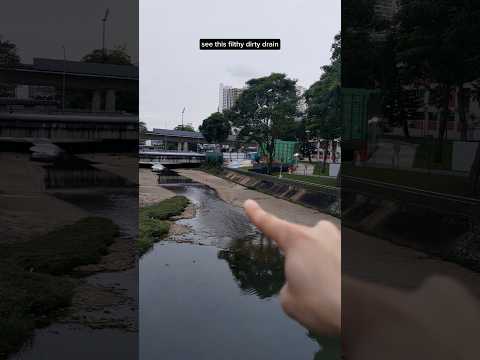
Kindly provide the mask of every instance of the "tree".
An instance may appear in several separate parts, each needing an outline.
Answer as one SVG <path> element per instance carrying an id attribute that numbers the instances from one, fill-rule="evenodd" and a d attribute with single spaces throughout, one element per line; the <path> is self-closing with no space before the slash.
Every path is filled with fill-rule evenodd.
<path id="1" fill-rule="evenodd" d="M 340 114 L 340 91 L 341 69 L 341 37 L 339 33 L 335 37 L 332 49 L 331 64 L 322 67 L 323 72 L 319 81 L 315 82 L 305 93 L 305 97 L 307 104 L 307 115 L 305 127 L 306 131 L 310 130 L 314 136 L 327 140 L 322 143 L 324 150 L 324 170 L 326 166 L 327 149 L 329 142 L 342 136 L 342 126 Z"/>
<path id="2" fill-rule="evenodd" d="M 177 125 L 174 129 L 174 130 L 183 131 L 195 132 L 195 130 L 192 125 L 186 124 L 188 125 Z"/>
<path id="3" fill-rule="evenodd" d="M 15 44 L 7 40 L 2 40 L 2 37 L 0 35 L 0 67 L 8 67 L 13 66 L 20 63 L 20 58 L 17 53 L 17 48 Z M 6 97 L 11 96 L 14 92 L 14 85 L 10 84 L 0 84 L 0 97 Z"/>
<path id="4" fill-rule="evenodd" d="M 221 144 L 226 141 L 231 132 L 231 128 L 230 124 L 227 120 L 222 113 L 217 112 L 212 114 L 207 118 L 203 122 L 199 129 L 202 134 L 206 140 L 210 143 Z"/>
<path id="5" fill-rule="evenodd" d="M 140 121 L 139 124 L 139 132 L 140 136 L 146 135 L 144 134 L 148 131 L 146 123 L 142 121 Z"/>
<path id="6" fill-rule="evenodd" d="M 104 54 L 103 49 L 96 49 L 82 58 L 82 62 L 93 63 L 101 63 L 121 65 L 132 65 L 132 61 L 130 56 L 125 45 L 117 45 L 111 50 L 106 49 Z"/>
<path id="7" fill-rule="evenodd" d="M 7 40 L 2 40 L 2 38 L 0 35 L 0 66 L 6 66 L 4 67 L 15 65 L 19 63 L 20 63 L 20 58 L 17 52 L 17 48 L 15 44 Z"/>
<path id="8" fill-rule="evenodd" d="M 238 137 L 257 142 L 264 152 L 268 156 L 267 169 L 268 173 L 271 173 L 276 140 L 290 138 L 294 133 L 296 125 L 295 118 L 297 111 L 297 106 L 296 81 L 291 79 L 287 78 L 285 74 L 273 73 L 269 76 L 248 80 L 246 88 L 239 97 L 234 107 L 231 116 L 233 125 L 240 130 Z"/>
<path id="9" fill-rule="evenodd" d="M 305 117 L 298 125 L 296 129 L 296 139 L 299 141 L 300 145 L 300 149 L 299 149 L 303 156 L 308 158 L 310 163 L 312 162 L 311 158 L 314 148 L 310 142 L 310 130 L 307 130 L 307 121 Z"/>
<path id="10" fill-rule="evenodd" d="M 480 59 L 478 55 L 480 48 L 480 41 L 478 37 L 480 26 L 478 19 L 480 15 L 480 4 L 476 1 L 438 0 L 408 1 L 403 0 L 398 19 L 398 62 L 401 62 L 403 75 L 409 85 L 418 85 L 428 88 L 434 88 L 436 95 L 436 105 L 440 108 L 439 147 L 436 158 L 441 158 L 441 149 L 442 143 L 446 136 L 447 123 L 450 113 L 449 105 L 452 94 L 456 92 L 458 114 L 461 126 L 461 136 L 464 141 L 467 137 L 466 100 L 465 83 L 475 81 L 480 75 Z"/>
<path id="11" fill-rule="evenodd" d="M 278 248 L 274 245 L 270 239 L 266 239 L 262 236 L 259 243 L 255 243 L 248 239 L 240 239 L 234 240 L 228 249 L 223 249 L 218 252 L 218 258 L 227 261 L 233 276 L 242 290 L 248 293 L 254 292 L 259 298 L 264 299 L 277 295 L 283 285 L 285 280 L 283 268 L 284 262 Z"/>
<path id="12" fill-rule="evenodd" d="M 376 52 L 376 47 L 372 36 L 375 32 L 378 26 L 378 21 L 375 15 L 375 6 L 376 0 L 342 0 L 342 34 L 341 38 L 343 63 L 342 64 L 342 87 L 347 88 L 363 88 L 368 89 L 374 87 L 376 74 L 376 60 L 378 59 Z"/>

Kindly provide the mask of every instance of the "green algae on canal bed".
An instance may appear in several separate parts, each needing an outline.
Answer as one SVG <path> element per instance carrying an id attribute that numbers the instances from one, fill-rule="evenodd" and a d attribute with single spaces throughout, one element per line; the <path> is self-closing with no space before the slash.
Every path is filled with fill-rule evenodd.
<path id="1" fill-rule="evenodd" d="M 90 264 L 98 262 L 103 255 L 107 253 L 108 248 L 118 234 L 118 228 L 111 220 L 98 217 L 87 217 L 71 225 L 64 226 L 39 237 L 26 242 L 5 244 L 0 245 L 0 334 L 0 359 L 5 358 L 8 354 L 19 350 L 22 346 L 32 335 L 35 327 L 48 325 L 59 309 L 69 306 L 73 296 L 75 285 L 75 281 L 65 276 L 71 273 L 77 266 Z"/>
<path id="2" fill-rule="evenodd" d="M 68 306 L 73 296 L 74 282 L 66 278 L 30 272 L 5 261 L 0 261 L 0 334 L 0 359 L 6 358 L 8 354 L 19 350 L 22 346 L 32 335 L 35 328 L 49 323 L 56 310 Z"/>
<path id="3" fill-rule="evenodd" d="M 167 220 L 182 213 L 189 204 L 189 200 L 183 196 L 174 196 L 174 197 L 167 199 L 156 204 L 145 207 L 140 209 L 139 233 L 138 248 L 140 254 L 144 254 L 153 247 L 153 244 L 164 236 L 168 234 L 170 228 L 170 224 Z"/>
<path id="4" fill-rule="evenodd" d="M 0 259 L 8 259 L 13 261 L 18 265 L 26 270 L 54 275 L 59 275 L 70 273 L 75 267 L 95 263 L 99 261 L 101 257 L 107 253 L 108 246 L 112 244 L 115 238 L 118 234 L 118 228 L 111 220 L 98 217 L 87 217 L 76 222 L 76 223 L 62 227 L 38 238 L 25 242 L 8 244 L 0 247 L 1 252 Z"/>

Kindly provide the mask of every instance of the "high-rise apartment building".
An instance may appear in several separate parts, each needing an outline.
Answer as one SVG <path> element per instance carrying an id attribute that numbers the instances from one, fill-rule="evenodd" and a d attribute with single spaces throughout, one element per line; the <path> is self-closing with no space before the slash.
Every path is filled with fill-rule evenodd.
<path id="1" fill-rule="evenodd" d="M 243 90 L 244 89 L 234 88 L 230 86 L 225 86 L 224 84 L 220 84 L 219 93 L 219 102 L 218 111 L 221 112 L 232 109 Z"/>

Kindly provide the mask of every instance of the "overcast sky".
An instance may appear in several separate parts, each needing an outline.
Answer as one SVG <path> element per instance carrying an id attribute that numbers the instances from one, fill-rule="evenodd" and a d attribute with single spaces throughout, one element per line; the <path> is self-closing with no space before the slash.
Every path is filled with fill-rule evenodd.
<path id="1" fill-rule="evenodd" d="M 106 9 L 110 8 L 110 15 L 107 22 L 106 39 L 107 48 L 125 44 L 134 62 L 138 62 L 138 0 L 84 0 L 80 1 L 62 0 L 43 0 L 39 1 L 27 0 L 16 0 L 3 3 L 0 13 L 0 36 L 16 44 L 23 63 L 31 63 L 34 57 L 39 57 L 63 59 L 63 44 L 66 48 L 68 60 L 79 60 L 87 53 L 102 46 L 102 20 Z"/>
<path id="2" fill-rule="evenodd" d="M 206 117 L 218 109 L 219 83 L 240 87 L 250 78 L 268 75 L 272 72 L 283 72 L 307 88 L 320 77 L 321 66 L 329 62 L 331 45 L 335 34 L 339 32 L 341 23 L 340 0 L 327 1 L 311 0 L 282 1 L 276 0 L 244 0 L 240 1 L 216 0 L 193 1 L 189 0 L 160 1 L 156 0 L 140 0 L 140 105 L 141 119 L 146 122 L 149 128 L 172 128 L 181 123 L 181 110 L 186 106 L 185 123 L 191 123 L 197 128 Z M 283 50 L 277 51 L 199 51 L 199 38 L 281 38 Z"/>
<path id="3" fill-rule="evenodd" d="M 285 72 L 290 78 L 298 79 L 300 85 L 307 87 L 320 77 L 320 67 L 329 62 L 331 44 L 334 36 L 340 29 L 340 1 L 298 0 L 294 1 L 278 0 L 140 0 L 140 8 L 136 7 L 139 0 L 89 0 L 77 1 L 55 0 L 16 0 L 4 5 L 0 15 L 0 36 L 16 43 L 23 63 L 31 63 L 34 57 L 63 58 L 62 45 L 66 46 L 68 60 L 78 60 L 93 49 L 101 47 L 101 20 L 107 7 L 111 9 L 107 25 L 107 48 L 119 44 L 126 44 L 134 63 L 138 61 L 138 40 L 140 40 L 140 103 L 141 119 L 151 127 L 172 128 L 181 123 L 181 110 L 186 106 L 185 123 L 191 123 L 196 127 L 209 115 L 217 110 L 220 82 L 241 88 L 249 78 L 268 75 L 272 72 Z M 199 51 L 199 38 L 230 38 L 281 38 L 282 51 Z"/>

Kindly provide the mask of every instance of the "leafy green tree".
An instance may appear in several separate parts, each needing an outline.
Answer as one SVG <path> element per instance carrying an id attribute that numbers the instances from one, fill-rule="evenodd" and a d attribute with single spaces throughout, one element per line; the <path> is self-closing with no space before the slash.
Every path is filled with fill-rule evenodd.
<path id="1" fill-rule="evenodd" d="M 322 142 L 324 146 L 324 169 L 326 166 L 326 157 L 329 140 L 334 140 L 341 137 L 343 129 L 340 114 L 340 92 L 341 70 L 341 37 L 338 33 L 335 37 L 332 49 L 331 64 L 322 67 L 323 72 L 319 81 L 315 82 L 305 93 L 305 97 L 307 104 L 307 113 L 305 131 L 310 130 L 313 136 L 327 140 Z"/>
<path id="2" fill-rule="evenodd" d="M 376 45 L 372 35 L 376 32 L 378 25 L 378 21 L 376 17 L 374 7 L 377 0 L 342 0 L 342 21 L 343 25 L 341 38 L 343 63 L 342 61 L 342 87 L 347 88 L 360 88 L 369 89 L 375 86 L 376 71 L 377 67 Z"/>
<path id="3" fill-rule="evenodd" d="M 288 78 L 285 74 L 277 73 L 273 73 L 269 76 L 253 79 L 246 82 L 247 86 L 238 99 L 230 117 L 233 125 L 240 130 L 238 136 L 249 141 L 256 141 L 268 157 L 267 170 L 270 174 L 271 172 L 275 148 L 275 143 L 277 139 L 289 139 L 295 131 L 295 117 L 297 113 L 297 104 L 298 100 L 296 92 L 296 81 Z"/>
<path id="4" fill-rule="evenodd" d="M 314 149 L 309 140 L 310 140 L 310 133 L 309 129 L 307 132 L 307 122 L 305 117 L 301 122 L 299 122 L 297 127 L 296 130 L 296 138 L 298 142 L 299 140 L 300 147 L 299 149 L 303 156 L 308 158 L 310 163 L 311 161 L 312 163 L 311 156 L 312 154 Z"/>
<path id="5" fill-rule="evenodd" d="M 85 55 L 82 59 L 83 62 L 94 63 L 102 63 L 120 65 L 132 65 L 132 60 L 129 54 L 125 45 L 118 45 L 110 50 L 106 49 L 104 54 L 103 49 L 96 49 L 89 53 Z"/>
<path id="6" fill-rule="evenodd" d="M 230 124 L 227 120 L 222 113 L 217 112 L 212 114 L 207 118 L 203 122 L 200 126 L 199 129 L 202 134 L 206 140 L 210 143 L 221 144 L 226 141 L 231 132 L 231 128 Z"/>
<path id="7" fill-rule="evenodd" d="M 7 40 L 2 40 L 2 38 L 0 35 L 0 66 L 11 66 L 20 63 L 20 58 L 17 52 L 17 48 L 15 44 Z"/>
<path id="8" fill-rule="evenodd" d="M 0 67 L 6 67 L 13 66 L 20 63 L 20 58 L 17 52 L 17 48 L 15 44 L 7 40 L 3 40 L 0 35 Z M 0 97 L 6 97 L 10 96 L 14 91 L 14 85 L 2 84 L 0 82 Z"/>
<path id="9" fill-rule="evenodd" d="M 195 132 L 195 130 L 192 125 L 186 124 L 188 125 L 177 125 L 174 129 L 174 130 L 183 131 Z"/>
<path id="10" fill-rule="evenodd" d="M 452 92 L 456 91 L 459 117 L 461 125 L 461 138 L 466 141 L 468 126 L 467 128 L 466 109 L 467 101 L 465 87 L 465 83 L 475 81 L 480 75 L 480 59 L 478 55 L 480 48 L 480 40 L 478 36 L 480 29 L 480 4 L 476 1 L 436 0 L 409 1 L 403 0 L 398 17 L 398 62 L 401 63 L 402 73 L 406 81 L 411 84 L 414 82 L 428 88 L 434 85 L 436 94 L 437 105 L 440 109 L 439 144 L 445 139 L 448 119 L 450 114 L 449 101 Z"/>
<path id="11" fill-rule="evenodd" d="M 249 293 L 254 292 L 260 299 L 266 299 L 274 296 L 278 294 L 285 281 L 284 270 L 283 272 L 284 261 L 277 247 L 268 239 L 262 237 L 259 243 L 255 243 L 247 238 L 238 239 L 233 241 L 229 248 L 218 251 L 218 258 L 227 261 L 234 277 L 239 286 L 244 292 Z"/>

